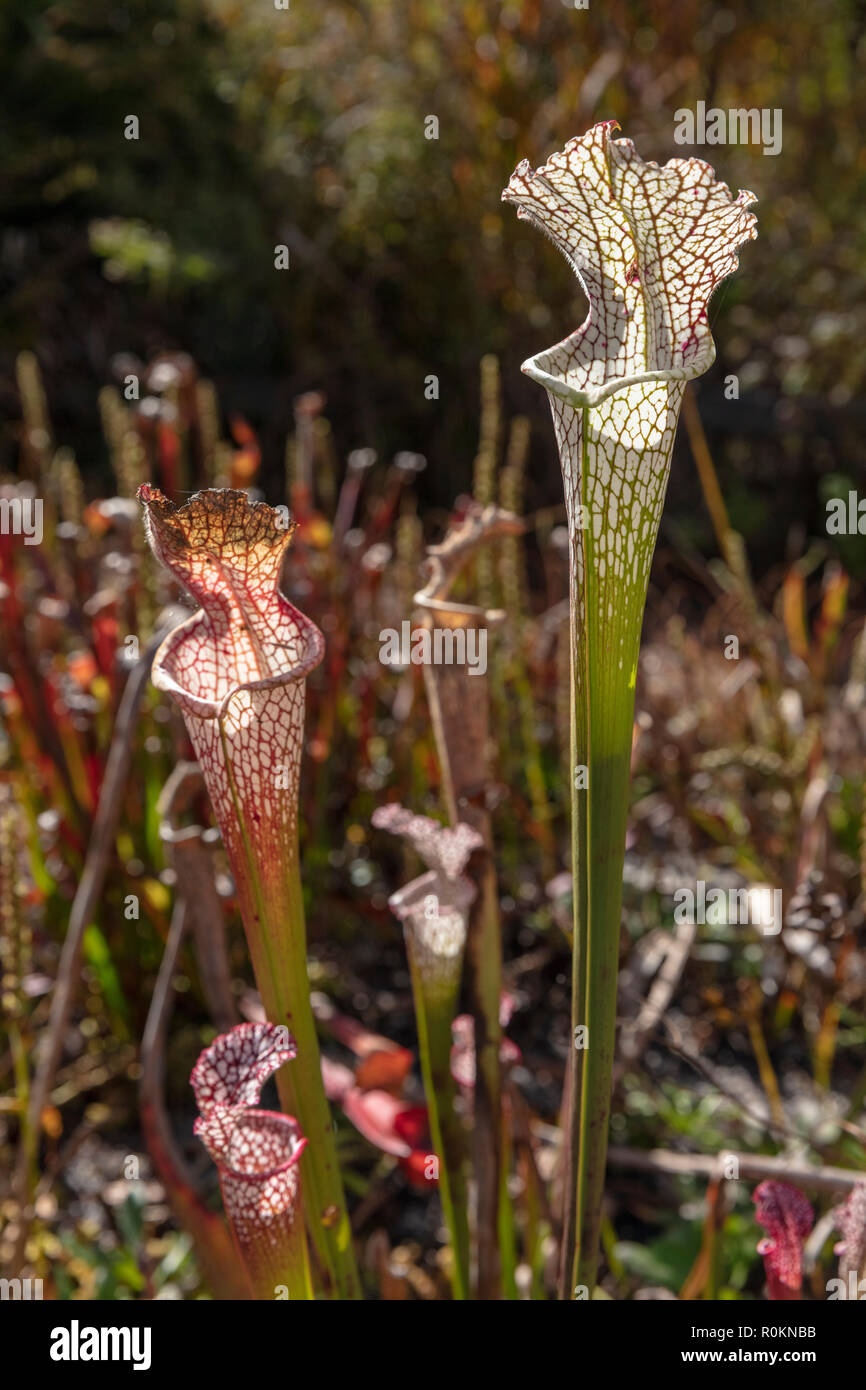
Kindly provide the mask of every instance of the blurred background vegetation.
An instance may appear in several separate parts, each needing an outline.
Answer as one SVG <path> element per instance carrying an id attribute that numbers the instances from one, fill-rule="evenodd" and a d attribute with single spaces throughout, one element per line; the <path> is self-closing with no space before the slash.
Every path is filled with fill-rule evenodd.
<path id="1" fill-rule="evenodd" d="M 760 237 L 711 310 L 720 359 L 700 387 L 700 402 L 734 525 L 747 538 L 758 570 L 783 557 L 788 534 L 824 532 L 824 500 L 862 477 L 864 420 L 866 172 L 863 10 L 854 0 L 753 0 L 722 5 L 694 0 L 608 0 L 578 11 L 559 0 L 340 0 L 277 11 L 270 0 L 7 0 L 0 17 L 0 158 L 4 167 L 0 400 L 5 420 L 0 465 L 13 465 L 20 426 L 13 358 L 22 347 L 38 353 L 58 434 L 73 446 L 95 494 L 110 475 L 93 403 L 120 352 L 147 358 L 162 349 L 185 349 L 216 384 L 227 412 L 242 412 L 260 434 L 264 484 L 277 478 L 294 396 L 324 389 L 338 454 L 360 445 L 422 451 L 430 461 L 421 492 L 441 506 L 464 488 L 476 434 L 478 359 L 491 351 L 502 361 L 506 410 L 529 415 L 533 425 L 530 506 L 559 500 L 558 471 L 542 393 L 518 373 L 521 359 L 575 327 L 585 312 L 571 271 L 500 203 L 500 191 L 520 157 L 537 163 L 596 120 L 615 116 L 646 158 L 691 153 L 673 142 L 674 112 L 697 104 L 781 108 L 785 138 L 777 158 L 752 145 L 697 149 L 730 185 L 757 194 Z M 675 466 L 666 524 L 700 548 L 712 543 L 693 469 Z M 276 244 L 290 247 L 291 268 L 274 270 Z M 725 400 L 723 378 L 738 374 L 740 399 Z M 139 117 L 139 140 L 124 139 L 124 117 Z M 424 381 L 439 377 L 439 400 L 425 400 Z M 438 118 L 438 140 L 424 138 L 426 116 Z"/>
<path id="2" fill-rule="evenodd" d="M 530 1107 L 541 1167 L 552 1162 L 568 1032 L 568 637 L 562 489 L 544 392 L 520 375 L 519 362 L 577 326 L 586 310 L 568 265 L 499 199 L 518 160 L 539 162 L 596 121 L 615 116 L 646 159 L 703 154 L 731 187 L 755 191 L 760 234 L 710 308 L 719 359 L 687 399 L 654 568 L 638 691 L 633 800 L 625 883 L 621 1013 L 627 1038 L 661 963 L 680 951 L 672 1010 L 621 1057 L 610 1138 L 618 1146 L 797 1155 L 861 1171 L 866 1153 L 866 644 L 863 537 L 826 535 L 824 500 L 863 485 L 866 224 L 862 7 L 849 0 L 711 4 L 696 0 L 592 0 L 586 12 L 553 0 L 339 0 L 276 11 L 272 0 L 6 0 L 0 15 L 0 493 L 45 497 L 45 545 L 0 536 L 0 1011 L 8 1044 L 0 1053 L 0 1267 L 21 1243 L 31 1268 L 62 1297 L 198 1296 L 204 1287 L 186 1236 L 148 1159 L 139 1110 L 142 1039 L 168 937 L 177 879 L 160 838 L 159 794 L 187 745 L 177 712 L 151 688 L 143 696 L 107 879 L 87 931 L 74 1018 L 40 1129 L 25 1122 L 33 1070 L 115 734 L 130 634 L 145 640 L 174 589 L 146 551 L 134 490 L 146 478 L 177 495 L 200 483 L 257 486 L 272 503 L 290 499 L 300 523 L 284 587 L 325 630 L 329 657 L 310 681 L 300 826 L 315 989 L 329 1005 L 412 1049 L 414 1036 L 405 954 L 386 901 L 407 866 L 368 829 L 373 808 L 393 794 L 417 811 L 440 814 L 438 769 L 419 669 L 396 675 L 378 661 L 379 632 L 410 614 L 426 544 L 465 511 L 467 492 L 525 515 L 528 530 L 479 556 L 463 595 L 508 610 L 489 668 L 497 760 L 496 846 L 513 1038 L 524 1054 L 514 1093 Z M 604 1239 L 608 1292 L 629 1298 L 649 1283 L 684 1297 L 760 1297 L 759 1233 L 745 1184 L 725 1215 L 699 1175 L 647 1177 L 626 1166 L 610 1178 Z M 339 1140 L 363 1242 L 398 1241 L 421 1298 L 442 1293 L 437 1211 L 341 1118 Z M 199 1184 L 214 1199 L 213 1167 L 193 1137 L 189 1068 L 215 1024 L 198 956 L 186 947 L 172 981 L 164 1101 Z M 672 888 L 702 878 L 727 885 L 783 884 L 788 907 L 779 939 L 708 923 L 685 942 L 672 929 Z M 782 110 L 783 150 L 675 145 L 675 112 L 697 104 Z M 213 850 L 235 1010 L 255 1017 L 248 961 L 225 864 Z M 535 1179 L 523 1173 L 516 1192 L 523 1260 L 541 1290 L 554 1227 L 534 1211 Z M 23 1229 L 6 1190 L 16 1143 L 35 1172 L 34 1221 Z M 826 1221 L 810 1255 L 811 1294 L 823 1298 L 834 1249 Z M 141 401 L 124 403 L 118 390 L 130 370 L 141 376 Z M 710 518 L 714 464 L 726 506 Z M 128 1157 L 142 1157 L 141 1182 L 129 1189 Z M 290 270 L 274 269 L 274 246 L 290 248 Z M 739 634 L 741 661 L 724 660 L 730 634 Z"/>

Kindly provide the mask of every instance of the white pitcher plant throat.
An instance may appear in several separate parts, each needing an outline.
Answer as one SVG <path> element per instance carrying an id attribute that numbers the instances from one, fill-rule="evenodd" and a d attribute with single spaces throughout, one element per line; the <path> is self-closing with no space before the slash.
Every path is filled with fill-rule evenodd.
<path id="1" fill-rule="evenodd" d="M 685 380 L 703 373 L 712 363 L 716 354 L 707 321 L 707 304 L 715 287 L 738 267 L 738 246 L 756 236 L 756 218 L 748 209 L 757 199 L 746 189 L 733 199 L 726 184 L 716 181 L 712 166 L 695 158 L 671 160 L 663 166 L 641 160 L 630 140 L 611 138 L 619 123 L 607 120 L 569 143 L 536 171 L 522 160 L 503 193 L 503 200 L 517 205 L 519 217 L 533 222 L 554 241 L 574 269 L 591 305 L 584 324 L 560 343 L 523 363 L 524 371 L 574 407 L 595 406 L 614 393 L 643 382 Z"/>
<path id="2" fill-rule="evenodd" d="M 298 795 L 303 739 L 306 677 L 322 660 L 325 642 L 318 628 L 279 591 L 280 572 L 293 529 L 286 510 L 252 502 L 242 491 L 211 489 L 196 494 L 178 509 L 156 489 L 145 485 L 138 493 L 145 510 L 147 534 L 155 554 L 201 607 L 169 635 L 155 654 L 153 682 L 177 701 L 197 756 L 231 866 L 257 984 L 270 1022 L 288 1026 L 299 1043 L 297 1065 L 281 1072 L 277 1082 L 284 1109 L 296 1115 L 311 1145 L 307 1168 L 308 1216 L 326 1290 L 357 1297 L 358 1283 L 329 1110 L 320 1075 L 318 1043 L 309 999 L 304 916 L 298 857 Z"/>
<path id="3" fill-rule="evenodd" d="M 614 1046 L 619 929 L 634 695 L 643 611 L 685 383 L 711 366 L 715 353 L 706 311 L 715 286 L 738 267 L 738 247 L 756 234 L 751 192 L 734 197 L 701 159 L 673 159 L 662 167 L 642 160 L 629 140 L 612 138 L 618 123 L 609 120 L 574 140 L 536 171 L 522 161 L 502 195 L 527 219 L 547 233 L 570 262 L 590 302 L 587 318 L 574 334 L 523 363 L 523 370 L 548 390 L 563 477 L 570 538 L 572 639 L 572 820 L 575 922 L 572 1020 L 575 1043 L 564 1100 L 564 1231 L 560 1297 L 572 1297 L 575 1282 L 591 1291 L 595 1283 Z"/>

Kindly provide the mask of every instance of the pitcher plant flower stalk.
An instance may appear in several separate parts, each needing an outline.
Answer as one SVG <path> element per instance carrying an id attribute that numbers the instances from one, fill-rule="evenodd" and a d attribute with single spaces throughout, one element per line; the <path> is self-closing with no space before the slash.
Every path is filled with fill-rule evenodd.
<path id="1" fill-rule="evenodd" d="M 217 1164 L 224 1205 L 234 1240 L 254 1298 L 264 1300 L 284 1297 L 309 1301 L 313 1296 L 301 1201 L 300 1159 L 307 1143 L 296 1120 L 287 1114 L 257 1109 L 261 1089 L 272 1073 L 297 1057 L 296 1045 L 285 1026 L 264 1023 L 241 1024 L 219 1037 L 201 1053 L 190 1077 L 200 1115 L 193 1128 Z"/>
<path id="2" fill-rule="evenodd" d="M 469 1235 L 464 1130 L 455 1108 L 456 1089 L 451 1073 L 452 1026 L 460 987 L 467 932 L 467 917 L 477 890 L 463 871 L 471 854 L 484 845 L 480 834 L 464 823 L 449 829 L 426 817 L 417 816 L 396 803 L 389 803 L 373 812 L 372 825 L 407 838 L 429 869 L 390 897 L 388 906 L 403 924 L 412 983 L 421 1064 L 432 1140 L 439 1167 L 438 1177 L 443 1210 L 452 1241 L 452 1284 L 456 1300 L 469 1298 Z"/>
<path id="3" fill-rule="evenodd" d="M 467 664 L 425 665 L 424 676 L 442 777 L 445 807 L 451 824 L 467 823 L 479 834 L 484 852 L 474 855 L 468 868 L 476 890 L 469 912 L 467 943 L 467 990 L 477 1045 L 477 1081 L 475 1101 L 474 1160 L 476 1186 L 477 1294 L 486 1300 L 498 1298 L 500 1285 L 499 1230 L 503 1213 L 502 1190 L 507 1178 L 502 1165 L 499 1001 L 502 987 L 501 927 L 491 822 L 486 799 L 492 777 L 489 728 L 490 696 L 486 659 L 488 633 L 506 621 L 505 612 L 456 601 L 449 595 L 461 570 L 490 540 L 521 534 L 524 525 L 518 517 L 494 505 L 473 504 L 439 544 L 427 548 L 425 585 L 414 597 L 426 625 L 455 635 L 474 630 L 477 649 L 484 640 L 485 666 L 471 670 Z"/>
<path id="4" fill-rule="evenodd" d="M 708 369 L 715 355 L 706 308 L 714 288 L 737 268 L 739 245 L 757 234 L 748 190 L 734 198 L 706 162 L 693 158 L 645 164 L 629 140 L 612 138 L 618 123 L 608 120 L 572 141 L 537 171 L 522 161 L 502 194 L 524 217 L 549 235 L 572 266 L 589 301 L 588 315 L 578 331 L 524 363 L 522 370 L 547 389 L 562 468 L 570 543 L 572 862 L 574 916 L 572 1012 L 573 1046 L 564 1100 L 564 1210 L 560 1297 L 571 1298 L 574 1285 L 595 1286 L 612 1080 L 621 901 L 635 687 L 643 610 L 685 383 Z"/>
<path id="5" fill-rule="evenodd" d="M 306 1166 L 307 1219 L 329 1296 L 359 1297 L 360 1290 L 331 1117 L 321 1078 L 317 1036 L 310 1001 L 297 829 L 298 791 L 303 736 L 305 677 L 321 661 L 325 644 L 317 626 L 288 602 L 277 585 L 292 530 L 287 511 L 251 502 L 244 491 L 202 490 L 177 509 L 156 488 L 140 488 L 149 540 L 156 555 L 201 607 L 168 635 L 153 660 L 153 682 L 177 701 L 200 765 L 231 866 L 257 984 L 268 1020 L 289 1027 L 299 1047 L 297 1062 L 279 1073 L 277 1084 L 283 1108 L 297 1119 L 311 1146 Z"/>

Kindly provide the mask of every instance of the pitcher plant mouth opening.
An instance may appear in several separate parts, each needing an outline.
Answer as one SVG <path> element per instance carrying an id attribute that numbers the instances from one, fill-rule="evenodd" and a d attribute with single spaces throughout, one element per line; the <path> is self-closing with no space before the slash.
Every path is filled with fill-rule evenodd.
<path id="1" fill-rule="evenodd" d="M 590 304 L 585 323 L 559 343 L 525 360 L 521 370 L 573 407 L 594 406 L 621 389 L 641 383 L 685 381 L 704 373 L 715 359 L 715 350 L 707 319 L 707 302 L 715 286 L 738 268 L 737 246 L 756 235 L 756 218 L 747 209 L 757 200 L 745 189 L 733 200 L 727 185 L 716 180 L 712 166 L 698 158 L 674 159 L 661 166 L 641 159 L 630 140 L 611 138 L 620 125 L 614 120 L 599 123 L 534 171 L 525 159 L 517 167 L 502 197 L 517 206 L 518 216 L 548 235 L 569 262 Z"/>
<path id="2" fill-rule="evenodd" d="M 197 1119 L 193 1131 L 202 1142 L 222 1173 L 239 1181 L 250 1180 L 250 1194 L 262 1190 L 269 1179 L 284 1179 L 299 1162 L 307 1143 L 296 1120 L 277 1111 L 254 1111 L 244 1108 L 241 1114 L 230 1116 L 212 1115 Z M 259 1210 L 265 1219 L 279 1210 L 264 1203 L 264 1192 Z M 278 1195 L 283 1190 L 282 1183 L 275 1183 L 271 1194 Z"/>
<path id="3" fill-rule="evenodd" d="M 280 571 L 296 525 L 266 503 L 251 502 L 246 493 L 231 489 L 202 491 L 177 508 L 157 489 L 145 484 L 138 493 L 145 510 L 147 534 L 155 554 L 200 605 L 200 609 L 168 635 L 158 650 L 153 665 L 153 684 L 175 697 L 184 710 L 206 720 L 223 717 L 232 698 L 246 692 L 267 691 L 291 682 L 301 681 L 320 664 L 324 654 L 324 638 L 316 625 L 290 603 L 278 588 Z"/>

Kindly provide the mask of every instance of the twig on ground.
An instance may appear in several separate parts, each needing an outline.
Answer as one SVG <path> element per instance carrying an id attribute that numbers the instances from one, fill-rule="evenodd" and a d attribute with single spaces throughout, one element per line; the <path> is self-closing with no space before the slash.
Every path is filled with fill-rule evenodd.
<path id="1" fill-rule="evenodd" d="M 609 1150 L 608 1161 L 612 1167 L 679 1176 L 704 1176 L 708 1178 L 725 1176 L 725 1165 L 735 1165 L 739 1180 L 758 1181 L 767 1178 L 781 1179 L 801 1187 L 828 1193 L 851 1190 L 859 1182 L 864 1181 L 864 1172 L 825 1165 L 817 1166 L 780 1156 L 723 1151 L 717 1155 L 686 1154 L 657 1149 L 641 1150 L 613 1145 Z"/>

